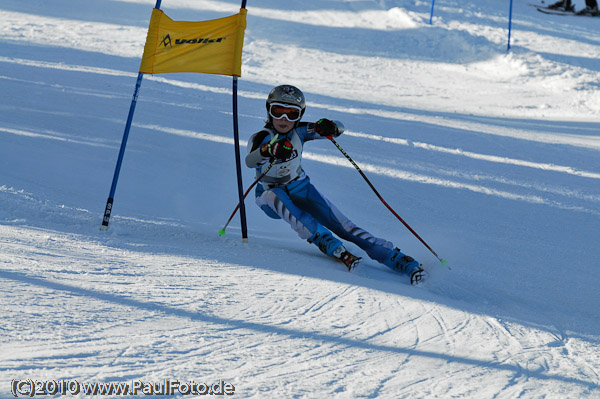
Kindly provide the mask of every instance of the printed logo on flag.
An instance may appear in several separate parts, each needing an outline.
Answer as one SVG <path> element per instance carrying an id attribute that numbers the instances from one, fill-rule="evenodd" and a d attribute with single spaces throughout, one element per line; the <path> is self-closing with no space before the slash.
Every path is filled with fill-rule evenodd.
<path id="1" fill-rule="evenodd" d="M 169 34 L 167 34 L 163 39 L 159 45 L 159 46 L 164 45 L 164 47 L 168 47 L 167 46 L 172 48 L 172 44 L 171 39 Z"/>
<path id="2" fill-rule="evenodd" d="M 185 39 L 186 38 L 180 39 L 175 39 L 175 45 L 190 44 L 200 44 L 219 43 L 227 39 L 226 37 L 220 37 L 215 39 L 207 38 L 199 37 L 201 38 Z M 166 47 L 173 48 L 173 41 L 168 33 L 163 39 L 159 45 Z"/>

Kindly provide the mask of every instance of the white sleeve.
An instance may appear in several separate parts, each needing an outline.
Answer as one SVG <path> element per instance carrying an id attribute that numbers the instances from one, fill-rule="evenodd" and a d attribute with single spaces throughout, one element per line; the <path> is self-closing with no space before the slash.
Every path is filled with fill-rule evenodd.
<path id="1" fill-rule="evenodd" d="M 269 158 L 267 157 L 263 157 L 260 152 L 260 145 L 257 146 L 255 150 L 252 150 L 256 143 L 253 141 L 257 139 L 257 135 L 262 132 L 258 132 L 251 136 L 248 143 L 247 148 L 247 154 L 245 160 L 246 166 L 250 168 L 254 168 L 260 165 L 265 163 Z"/>

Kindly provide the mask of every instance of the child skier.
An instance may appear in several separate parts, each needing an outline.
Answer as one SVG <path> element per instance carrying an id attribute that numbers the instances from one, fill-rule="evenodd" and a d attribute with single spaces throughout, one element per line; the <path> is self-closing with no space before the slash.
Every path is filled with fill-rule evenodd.
<path id="1" fill-rule="evenodd" d="M 348 252 L 341 241 L 332 234 L 356 244 L 373 259 L 395 270 L 410 275 L 411 284 L 417 284 L 425 278 L 426 274 L 417 261 L 403 253 L 390 242 L 372 235 L 356 225 L 345 216 L 312 185 L 301 164 L 303 146 L 306 141 L 338 136 L 343 133 L 342 123 L 326 119 L 322 119 L 315 123 L 299 122 L 305 111 L 305 97 L 299 89 L 290 85 L 281 85 L 272 89 L 266 101 L 268 120 L 264 128 L 249 139 L 247 156 L 245 160 L 248 167 L 255 168 L 258 178 L 273 163 L 272 167 L 261 179 L 256 188 L 256 203 L 269 217 L 286 221 L 300 237 L 315 245 L 325 254 L 340 259 L 351 271 L 361 259 Z"/>

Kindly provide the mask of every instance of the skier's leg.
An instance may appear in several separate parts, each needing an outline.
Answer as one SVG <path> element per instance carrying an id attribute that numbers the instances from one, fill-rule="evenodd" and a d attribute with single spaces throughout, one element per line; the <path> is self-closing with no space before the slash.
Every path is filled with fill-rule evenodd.
<path id="1" fill-rule="evenodd" d="M 575 10 L 571 0 L 566 0 L 565 9 L 565 11 L 569 11 L 574 12 Z"/>
<path id="2" fill-rule="evenodd" d="M 598 7 L 597 0 L 586 0 L 586 4 L 590 9 L 590 13 L 595 16 L 598 16 Z"/>
<path id="3" fill-rule="evenodd" d="M 342 242 L 336 238 L 309 213 L 299 208 L 290 198 L 287 192 L 281 188 L 274 188 L 262 192 L 256 199 L 257 204 L 271 217 L 281 218 L 285 221 L 296 231 L 300 238 L 308 240 L 308 242 L 316 245 L 321 251 L 329 256 L 336 254 L 336 250 L 342 246 Z"/>
<path id="4" fill-rule="evenodd" d="M 600 12 L 599 12 L 596 0 L 586 0 L 586 7 L 578 12 L 577 11 L 577 15 L 584 15 L 599 16 Z"/>
<path id="5" fill-rule="evenodd" d="M 290 193 L 295 203 L 301 208 L 313 215 L 317 221 L 332 231 L 341 238 L 353 242 L 366 252 L 371 258 L 395 270 L 411 274 L 415 269 L 419 267 L 419 263 L 412 258 L 404 254 L 390 242 L 381 238 L 377 238 L 370 233 L 356 225 L 316 189 L 313 185 L 308 182 L 304 189 L 299 191 Z"/>
<path id="6" fill-rule="evenodd" d="M 569 9 L 566 7 L 570 6 L 570 1 L 572 0 L 560 0 L 556 2 L 547 7 L 550 9 L 561 9 L 565 10 Z"/>
<path id="7" fill-rule="evenodd" d="M 392 243 L 382 239 L 374 237 L 372 234 L 357 226 L 348 218 L 344 215 L 310 183 L 307 183 L 302 190 L 297 190 L 290 193 L 295 203 L 301 208 L 313 215 L 317 221 L 332 231 L 341 238 L 353 242 L 366 252 L 372 258 L 380 262 L 384 260 L 393 247 Z"/>

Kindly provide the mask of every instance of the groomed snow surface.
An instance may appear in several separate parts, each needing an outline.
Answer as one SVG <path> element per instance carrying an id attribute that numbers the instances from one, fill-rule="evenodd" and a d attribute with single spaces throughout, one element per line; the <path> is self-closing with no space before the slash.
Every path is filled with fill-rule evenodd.
<path id="1" fill-rule="evenodd" d="M 266 94 L 276 84 L 289 83 L 299 86 L 307 96 L 307 122 L 323 117 L 343 121 L 348 131 L 337 142 L 355 159 L 384 198 L 450 265 L 447 269 L 389 212 L 338 149 L 325 140 L 306 145 L 303 165 L 317 188 L 358 225 L 389 240 L 423 263 L 432 276 L 426 284 L 413 288 L 406 278 L 371 260 L 355 245 L 346 245 L 366 260 L 352 273 L 298 237 L 284 222 L 269 219 L 247 198 L 249 243 L 242 243 L 239 217 L 234 218 L 224 238 L 217 235 L 237 202 L 232 131 L 230 77 L 193 74 L 144 76 L 108 231 L 99 230 L 139 66 L 153 0 L 1 0 L 0 11 L 0 167 L 0 398 L 13 397 L 14 381 L 60 381 L 85 383 L 196 382 L 196 389 L 223 381 L 241 398 L 600 398 L 600 267 L 600 84 L 600 19 L 543 15 L 524 0 L 514 0 L 511 48 L 507 53 L 509 1 L 462 2 L 438 0 L 429 26 L 430 1 L 314 0 L 305 2 L 249 1 L 239 102 L 242 151 L 250 135 L 263 126 Z M 162 9 L 174 20 L 207 20 L 237 13 L 239 1 L 162 0 Z M 244 187 L 253 182 L 253 171 L 243 167 Z M 93 397 L 83 392 L 56 397 Z"/>

